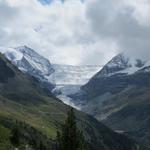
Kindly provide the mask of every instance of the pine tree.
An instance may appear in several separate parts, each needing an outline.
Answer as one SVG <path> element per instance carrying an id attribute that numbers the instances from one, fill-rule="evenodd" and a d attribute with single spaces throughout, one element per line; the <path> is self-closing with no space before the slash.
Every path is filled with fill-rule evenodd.
<path id="1" fill-rule="evenodd" d="M 13 128 L 11 132 L 11 136 L 10 140 L 12 144 L 16 147 L 19 147 L 21 143 L 20 138 L 20 133 L 21 135 L 20 130 L 20 129 L 18 125 L 16 124 L 18 123 L 16 123 Z"/>
<path id="2" fill-rule="evenodd" d="M 85 150 L 85 144 L 84 137 L 82 133 L 82 132 L 77 129 L 76 120 L 75 114 L 73 108 L 71 108 L 68 112 L 68 116 L 63 127 L 62 132 L 63 133 L 57 132 L 57 150 Z"/>
<path id="3" fill-rule="evenodd" d="M 57 139 L 56 146 L 56 150 L 61 150 L 62 146 L 62 136 L 60 132 L 58 130 L 57 133 Z"/>
<path id="4" fill-rule="evenodd" d="M 87 150 L 87 149 L 84 137 L 83 133 L 80 131 L 78 131 L 78 150 Z"/>

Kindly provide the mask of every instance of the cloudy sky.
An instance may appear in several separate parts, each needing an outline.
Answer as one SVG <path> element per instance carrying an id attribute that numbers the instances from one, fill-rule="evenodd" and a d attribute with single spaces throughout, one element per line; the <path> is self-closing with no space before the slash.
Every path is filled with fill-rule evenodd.
<path id="1" fill-rule="evenodd" d="M 14 47 L 22 45 L 26 45 L 34 49 L 45 57 L 49 58 L 51 62 L 55 63 L 66 64 L 79 65 L 92 64 L 103 65 L 112 57 L 118 53 L 123 52 L 133 57 L 141 57 L 144 59 L 150 59 L 150 0 L 21 0 L 0 0 L 0 46 L 9 47 Z"/>

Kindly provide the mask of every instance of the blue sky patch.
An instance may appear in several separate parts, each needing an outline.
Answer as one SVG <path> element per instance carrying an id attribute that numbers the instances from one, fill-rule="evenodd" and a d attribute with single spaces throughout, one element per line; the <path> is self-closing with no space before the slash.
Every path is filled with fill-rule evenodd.
<path id="1" fill-rule="evenodd" d="M 56 0 L 37 0 L 40 1 L 43 5 L 47 5 L 50 4 L 54 1 Z M 63 3 L 65 0 L 59 0 Z"/>
<path id="2" fill-rule="evenodd" d="M 39 1 L 44 5 L 49 4 L 54 0 L 37 0 Z"/>

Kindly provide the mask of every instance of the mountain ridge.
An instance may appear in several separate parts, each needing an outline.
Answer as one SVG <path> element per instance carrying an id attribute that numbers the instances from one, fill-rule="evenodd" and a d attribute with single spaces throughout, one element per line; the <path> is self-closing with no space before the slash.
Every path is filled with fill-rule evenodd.
<path id="1" fill-rule="evenodd" d="M 82 91 L 73 95 L 71 95 L 75 102 L 77 98 L 77 104 L 81 104 L 81 110 L 90 114 L 103 122 L 114 130 L 117 130 L 127 132 L 137 140 L 144 142 L 144 144 L 149 146 L 149 136 L 150 132 L 149 123 L 149 117 L 150 113 L 148 110 L 150 109 L 149 105 L 149 101 L 150 95 L 148 92 L 150 89 L 150 72 L 149 67 L 150 69 L 149 61 L 143 61 L 139 59 L 132 59 L 119 55 L 117 55 L 102 68 L 95 76 L 91 78 L 88 83 L 81 87 Z"/>
<path id="2" fill-rule="evenodd" d="M 101 120 L 109 126 L 114 130 L 122 131 L 124 128 L 116 126 L 114 120 L 118 121 L 117 126 L 122 118 L 122 117 L 116 119 L 112 114 L 122 111 L 126 107 L 130 106 L 121 101 L 120 98 L 124 94 L 126 90 L 129 91 L 134 91 L 134 86 L 147 87 L 148 89 L 150 84 L 149 79 L 149 66 L 144 62 L 140 60 L 135 59 L 130 63 L 129 59 L 124 58 L 120 55 L 117 55 L 117 60 L 113 58 L 108 64 L 110 65 L 105 65 L 103 69 L 99 72 L 85 85 L 80 88 L 81 85 L 75 85 L 74 87 L 71 85 L 67 85 L 65 88 L 61 85 L 60 89 L 50 88 L 52 89 L 48 88 L 47 94 L 49 94 L 52 96 L 50 91 L 51 91 L 59 98 L 68 104 L 74 106 L 74 107 L 78 106 L 84 111 L 92 115 L 98 119 Z M 45 86 L 45 85 L 50 83 L 49 80 L 49 75 L 44 76 L 41 78 L 40 76 L 36 77 L 33 73 L 38 73 L 33 68 L 32 72 L 26 72 L 26 73 L 35 77 L 38 81 L 43 83 L 39 85 L 46 90 L 49 85 Z M 6 94 L 7 98 L 11 98 L 15 100 L 19 100 L 20 102 L 24 102 L 24 96 L 23 92 L 19 97 L 11 93 Z M 142 136 L 143 140 L 142 141 L 140 137 L 138 138 L 133 137 L 140 142 L 145 141 L 147 146 L 147 134 Z M 34 95 L 27 94 L 31 99 L 35 99 Z M 58 77 L 63 74 L 61 71 L 59 72 L 60 67 L 58 70 Z M 48 66 L 53 69 L 54 69 L 48 60 Z M 35 59 L 33 63 L 37 63 L 40 61 Z M 131 74 L 132 67 L 136 69 Z M 5 52 L 5 57 L 11 56 L 10 53 L 7 56 Z M 10 59 L 12 63 L 16 59 Z M 136 93 L 129 93 L 134 96 Z M 113 99 L 116 99 L 116 103 L 114 103 Z M 55 72 L 49 72 L 53 75 Z M 114 65 L 110 64 L 115 61 Z M 24 46 L 22 51 L 24 54 Z M 17 58 L 21 58 L 19 54 Z M 29 66 L 25 63 L 26 67 Z M 46 59 L 42 57 L 44 61 Z M 15 85 L 12 83 L 9 85 Z M 129 86 L 130 83 L 133 86 Z M 18 89 L 20 93 L 21 89 Z M 137 102 L 136 98 L 134 102 Z M 129 100 L 123 100 L 126 102 Z M 137 129 L 141 129 L 138 126 Z M 98 68 L 96 68 L 96 73 Z M 69 70 L 67 68 L 66 72 Z M 78 92 L 76 96 L 76 91 Z M 41 59 L 41 56 L 37 55 L 40 57 Z M 99 73 L 101 74 L 99 77 Z M 64 92 L 63 94 L 60 92 Z M 83 104 L 85 105 L 83 108 Z M 102 110 L 99 108 L 103 108 Z M 32 67 L 35 66 L 31 65 Z M 30 60 L 26 59 L 28 61 Z M 74 73 L 74 71 L 71 72 Z M 109 120 L 106 119 L 109 118 Z M 139 134 L 139 132 L 136 133 Z M 78 80 L 78 75 L 77 78 Z M 124 113 L 119 113 L 122 114 Z M 149 129 L 148 132 L 149 134 Z M 129 131 L 124 131 L 127 132 Z M 146 132 L 141 132 L 144 133 Z M 28 53 L 27 54 L 28 57 Z M 45 70 L 44 71 L 45 74 Z"/>
<path id="3" fill-rule="evenodd" d="M 19 120 L 20 122 L 24 122 L 28 124 L 41 132 L 45 135 L 54 140 L 56 139 L 56 134 L 57 130 L 61 128 L 61 124 L 63 124 L 67 114 L 68 107 L 59 100 L 54 97 L 43 87 L 41 85 L 37 79 L 33 77 L 23 73 L 19 70 L 7 60 L 4 56 L 0 54 L 0 59 L 3 63 L 0 66 L 0 68 L 4 74 L 0 75 L 5 76 L 10 69 L 14 74 L 9 75 L 4 82 L 0 80 L 0 117 L 7 123 L 5 119 L 9 119 L 10 118 L 14 120 Z M 99 150 L 99 148 L 106 150 L 136 150 L 139 148 L 142 150 L 147 150 L 137 143 L 130 139 L 129 139 L 123 135 L 114 132 L 108 128 L 104 125 L 100 123 L 95 119 L 90 116 L 83 113 L 75 110 L 76 115 L 77 117 L 78 125 L 83 132 L 86 136 L 86 140 L 90 149 L 93 150 Z M 3 71 L 6 70 L 6 72 Z"/>
<path id="4" fill-rule="evenodd" d="M 19 46 L 21 47 L 13 48 L 0 48 L 0 51 L 16 66 L 22 71 L 27 73 L 35 77 L 43 82 L 44 81 L 45 86 L 56 96 L 66 103 L 77 108 L 74 104 L 72 100 L 69 96 L 71 94 L 75 93 L 80 90 L 81 85 L 82 85 L 88 82 L 88 80 L 102 67 L 95 65 L 75 66 L 71 65 L 67 65 L 51 64 L 48 59 L 45 58 L 37 53 L 32 49 L 26 46 Z"/>

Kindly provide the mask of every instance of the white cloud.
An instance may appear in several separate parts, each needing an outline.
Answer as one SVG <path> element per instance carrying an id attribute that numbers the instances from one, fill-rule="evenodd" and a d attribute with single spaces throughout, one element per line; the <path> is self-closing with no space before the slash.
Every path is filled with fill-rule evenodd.
<path id="1" fill-rule="evenodd" d="M 90 21 L 91 27 L 93 30 L 94 34 L 98 36 L 101 40 L 101 38 L 106 39 L 110 39 L 115 42 L 117 43 L 119 51 L 127 53 L 130 55 L 146 59 L 150 59 L 150 5 L 150 1 L 146 0 L 106 0 L 96 0 L 90 2 L 87 9 L 87 16 Z"/>
<path id="2" fill-rule="evenodd" d="M 102 49 L 102 44 L 101 43 L 89 28 L 89 23 L 86 17 L 86 4 L 79 0 L 66 0 L 63 4 L 60 0 L 56 0 L 50 5 L 42 5 L 39 1 L 35 0 L 27 0 L 23 1 L 17 0 L 0 0 L 0 17 L 0 46 L 14 46 L 27 45 L 35 49 L 40 53 L 51 60 L 54 63 L 75 64 L 98 64 L 103 63 L 104 55 L 106 56 L 105 49 Z M 109 54 L 109 58 L 111 57 Z"/>
<path id="3" fill-rule="evenodd" d="M 75 64 L 104 64 L 113 56 L 120 51 L 125 51 L 131 55 L 137 54 L 144 57 L 148 56 L 150 46 L 149 42 L 150 38 L 150 5 L 148 0 L 85 0 L 85 2 L 78 0 L 65 0 L 63 4 L 60 0 L 55 0 L 49 5 L 43 5 L 37 0 L 26 0 L 22 1 L 18 0 L 0 0 L 0 46 L 14 46 L 27 45 L 35 49 L 40 53 L 51 60 L 54 63 Z"/>

